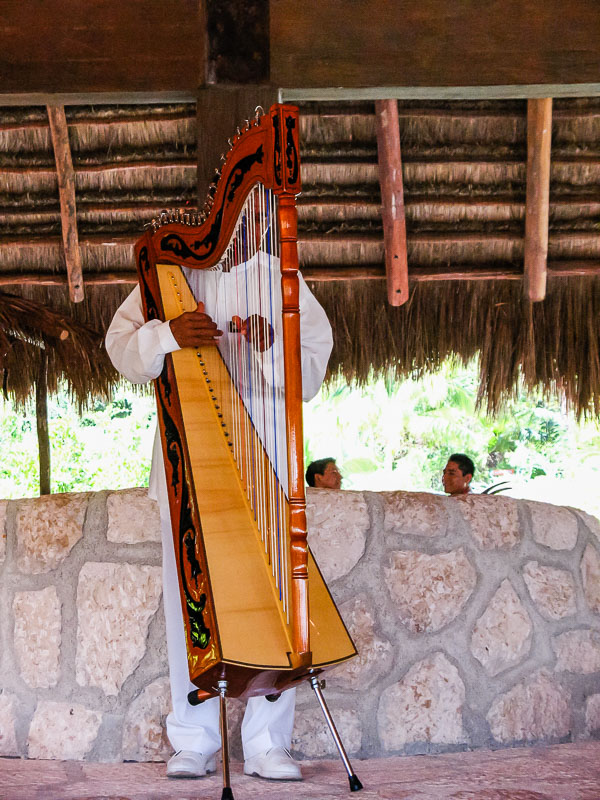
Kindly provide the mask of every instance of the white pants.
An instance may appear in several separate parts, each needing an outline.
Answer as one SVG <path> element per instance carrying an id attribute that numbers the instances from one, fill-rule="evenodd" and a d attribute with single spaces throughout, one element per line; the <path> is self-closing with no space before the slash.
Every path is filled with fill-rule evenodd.
<path id="1" fill-rule="evenodd" d="M 175 751 L 188 750 L 209 755 L 220 749 L 219 698 L 212 698 L 197 706 L 191 706 L 187 700 L 188 693 L 196 688 L 190 681 L 189 676 L 184 628 L 170 519 L 161 514 L 161 524 L 163 555 L 163 593 L 172 702 L 173 711 L 167 716 L 167 735 Z M 276 746 L 290 748 L 294 718 L 295 702 L 295 688 L 283 693 L 276 702 L 269 702 L 263 697 L 253 697 L 248 700 L 241 730 L 245 760 Z"/>

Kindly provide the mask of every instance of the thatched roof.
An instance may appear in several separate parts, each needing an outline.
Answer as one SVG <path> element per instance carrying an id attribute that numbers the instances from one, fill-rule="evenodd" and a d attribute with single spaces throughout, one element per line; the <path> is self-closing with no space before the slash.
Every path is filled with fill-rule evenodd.
<path id="1" fill-rule="evenodd" d="M 482 398 L 493 408 L 513 390 L 520 370 L 527 384 L 563 390 L 577 411 L 598 414 L 600 391 L 596 313 L 600 297 L 600 217 L 600 98 L 555 100 L 553 113 L 548 298 L 534 307 L 520 299 L 524 241 L 526 156 L 526 101 L 399 101 L 411 300 L 396 310 L 386 304 L 374 103 L 308 103 L 301 107 L 302 194 L 299 200 L 299 251 L 301 268 L 332 319 L 336 344 L 331 366 L 351 379 L 365 380 L 370 370 L 411 374 L 435 367 L 448 352 L 466 358 L 482 350 Z M 147 222 L 163 208 L 196 205 L 196 110 L 194 104 L 66 108 L 76 180 L 77 219 L 86 296 L 83 303 L 71 304 L 66 287 L 56 169 L 45 108 L 0 108 L 0 288 L 72 318 L 101 334 L 134 281 L 133 245 Z M 81 379 L 89 368 L 83 360 L 73 384 L 97 392 L 100 384 L 90 373 L 87 384 Z M 107 387 L 116 376 L 105 364 L 101 385 Z M 505 276 L 500 280 L 477 280 L 489 274 Z M 454 281 L 432 280 L 440 275 L 454 275 Z"/>

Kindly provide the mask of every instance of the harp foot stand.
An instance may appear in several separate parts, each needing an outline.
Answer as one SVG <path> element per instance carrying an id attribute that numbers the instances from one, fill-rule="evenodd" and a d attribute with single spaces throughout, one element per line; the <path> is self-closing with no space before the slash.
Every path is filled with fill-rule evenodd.
<path id="1" fill-rule="evenodd" d="M 364 787 L 353 771 L 349 760 L 342 742 L 337 731 L 335 724 L 324 699 L 320 683 L 316 675 L 312 675 L 308 680 L 314 691 L 327 723 L 347 773 L 349 781 L 350 791 L 355 792 L 360 790 Z"/>
<path id="2" fill-rule="evenodd" d="M 221 800 L 234 800 L 234 798 L 230 784 L 229 759 L 228 733 L 226 711 L 226 701 L 225 697 L 228 683 L 225 679 L 218 681 L 218 687 L 220 702 L 220 719 L 222 750 L 223 786 Z"/>

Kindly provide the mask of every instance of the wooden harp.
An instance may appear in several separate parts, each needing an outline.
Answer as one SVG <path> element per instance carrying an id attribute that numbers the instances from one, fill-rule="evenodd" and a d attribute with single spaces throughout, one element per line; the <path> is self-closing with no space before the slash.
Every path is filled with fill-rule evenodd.
<path id="1" fill-rule="evenodd" d="M 155 386 L 186 637 L 190 678 L 203 696 L 216 696 L 218 681 L 227 680 L 229 696 L 272 695 L 355 655 L 355 648 L 307 545 L 303 464 L 302 398 L 296 196 L 300 190 L 297 108 L 279 104 L 255 119 L 236 137 L 209 196 L 209 213 L 164 212 L 135 246 L 145 320 L 167 320 L 195 308 L 199 299 L 224 331 L 222 342 L 199 349 L 185 348 L 168 355 Z"/>

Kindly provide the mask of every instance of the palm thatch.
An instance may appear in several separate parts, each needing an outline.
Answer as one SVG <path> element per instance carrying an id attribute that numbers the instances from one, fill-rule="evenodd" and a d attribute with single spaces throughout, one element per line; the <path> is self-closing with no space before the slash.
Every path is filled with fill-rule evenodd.
<path id="1" fill-rule="evenodd" d="M 301 269 L 314 276 L 337 266 L 343 279 L 313 284 L 332 321 L 336 345 L 331 370 L 362 382 L 371 371 L 413 375 L 437 367 L 448 353 L 466 360 L 481 351 L 481 401 L 493 410 L 522 383 L 562 394 L 579 414 L 597 414 L 600 380 L 596 359 L 598 344 L 593 335 L 599 294 L 596 280 L 585 276 L 550 278 L 547 300 L 532 307 L 521 299 L 525 223 L 527 103 L 523 100 L 471 101 L 412 101 L 398 103 L 410 276 L 424 270 L 437 273 L 502 271 L 513 280 L 412 283 L 410 303 L 398 310 L 386 307 L 383 280 L 348 280 L 342 276 L 383 274 L 384 256 L 374 102 L 306 103 L 301 106 L 300 126 L 303 192 L 299 199 L 299 258 Z M 86 296 L 83 303 L 72 306 L 68 297 L 55 164 L 45 108 L 0 108 L 0 281 L 9 292 L 102 335 L 120 302 L 131 289 L 134 269 L 133 246 L 147 222 L 164 208 L 196 205 L 196 106 L 189 104 L 74 107 L 66 109 L 76 188 L 77 220 Z M 550 203 L 549 260 L 564 274 L 600 270 L 600 98 L 556 99 L 553 110 Z M 69 385 L 102 392 L 115 380 L 110 367 L 101 380 L 93 371 L 97 360 L 88 355 L 91 372 L 85 382 L 86 361 L 82 354 Z M 27 379 L 35 374 L 33 361 L 18 379 L 14 365 L 11 372 L 15 397 L 25 397 Z M 58 384 L 65 362 L 58 358 L 49 365 L 50 385 Z M 97 283 L 114 277 L 129 283 Z M 23 338 L 10 347 L 25 348 Z"/>
<path id="2" fill-rule="evenodd" d="M 600 277 L 550 278 L 546 302 L 533 304 L 523 299 L 520 281 L 419 283 L 413 286 L 409 301 L 399 308 L 388 306 L 384 281 L 375 280 L 349 284 L 312 283 L 311 288 L 326 310 L 336 333 L 333 352 L 329 365 L 329 380 L 343 377 L 349 383 L 365 384 L 372 376 L 418 377 L 438 369 L 447 358 L 454 357 L 466 362 L 478 355 L 480 366 L 479 402 L 493 415 L 523 387 L 541 392 L 548 397 L 560 396 L 579 417 L 598 417 L 600 412 L 600 330 L 595 322 L 600 313 Z"/>
<path id="3" fill-rule="evenodd" d="M 94 397 L 102 396 L 107 397 L 119 378 L 109 360 L 103 345 L 103 338 L 94 330 L 65 315 L 60 315 L 33 301 L 0 291 L 0 371 L 3 377 L 2 385 L 4 397 L 22 405 L 30 399 L 32 389 L 39 374 L 42 356 L 47 360 L 48 390 L 55 394 L 60 383 L 64 383 L 72 396 L 82 408 Z"/>

